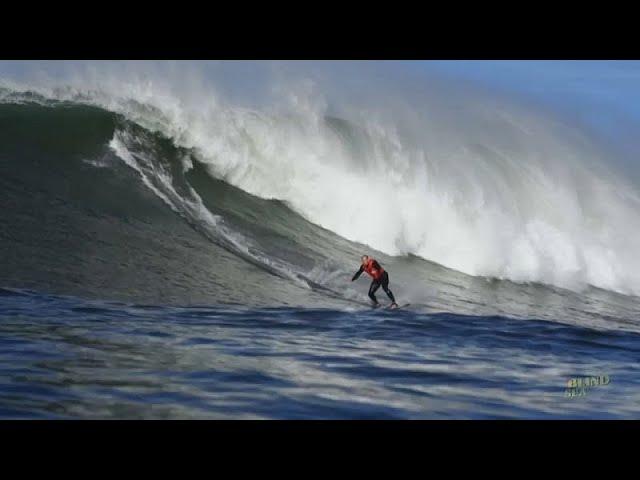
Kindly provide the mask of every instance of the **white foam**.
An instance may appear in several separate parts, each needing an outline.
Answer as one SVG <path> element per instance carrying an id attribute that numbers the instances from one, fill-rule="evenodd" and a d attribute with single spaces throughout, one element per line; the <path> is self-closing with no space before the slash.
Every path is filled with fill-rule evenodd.
<path id="1" fill-rule="evenodd" d="M 576 289 L 588 284 L 625 293 L 640 294 L 640 260 L 636 244 L 640 231 L 640 202 L 636 187 L 603 168 L 601 154 L 575 130 L 548 117 L 506 104 L 476 98 L 450 109 L 442 99 L 401 118 L 363 106 L 342 109 L 358 130 L 362 150 L 356 151 L 323 120 L 328 103 L 309 81 L 301 89 L 283 88 L 286 93 L 279 104 L 257 110 L 226 103 L 209 87 L 205 90 L 190 89 L 188 94 L 158 80 L 98 76 L 79 80 L 71 88 L 38 90 L 51 97 L 100 105 L 173 139 L 176 145 L 191 149 L 212 175 L 260 197 L 283 200 L 304 217 L 348 239 L 362 243 L 392 255 L 414 254 L 469 274 L 511 279 L 520 282 L 543 282 Z M 115 139 L 110 144 L 123 160 L 140 173 L 145 184 L 175 209 L 176 200 L 157 185 Z M 194 204 L 191 213 L 215 224 L 218 218 L 207 219 L 202 204 Z M 402 124 L 410 124 L 411 135 L 399 132 Z"/>

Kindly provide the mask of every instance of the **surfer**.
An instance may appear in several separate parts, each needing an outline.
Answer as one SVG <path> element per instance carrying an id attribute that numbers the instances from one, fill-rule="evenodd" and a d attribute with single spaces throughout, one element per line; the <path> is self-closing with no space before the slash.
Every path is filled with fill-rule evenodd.
<path id="1" fill-rule="evenodd" d="M 364 254 L 361 258 L 362 263 L 359 269 L 352 278 L 351 282 L 357 280 L 363 272 L 367 272 L 373 279 L 369 289 L 368 295 L 376 307 L 379 305 L 375 295 L 376 290 L 381 286 L 392 302 L 391 307 L 398 307 L 392 292 L 388 287 L 389 283 L 389 275 L 380 265 L 376 260 Z"/>

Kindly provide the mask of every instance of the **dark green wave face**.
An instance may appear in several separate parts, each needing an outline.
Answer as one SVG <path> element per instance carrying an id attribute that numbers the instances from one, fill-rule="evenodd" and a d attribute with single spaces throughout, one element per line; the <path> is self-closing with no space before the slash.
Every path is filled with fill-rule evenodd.
<path id="1" fill-rule="evenodd" d="M 245 304 L 324 304 L 337 302 L 334 297 L 316 293 L 301 280 L 296 283 L 271 267 L 270 262 L 279 257 L 293 264 L 312 268 L 318 258 L 323 258 L 321 243 L 349 245 L 337 237 L 307 222 L 280 202 L 261 200 L 210 176 L 198 162 L 185 175 L 181 162 L 190 152 L 176 147 L 167 139 L 147 131 L 115 114 L 93 107 L 61 103 L 48 106 L 28 103 L 0 105 L 0 194 L 4 208 L 0 246 L 5 262 L 1 279 L 3 284 L 92 297 L 181 304 L 234 302 Z M 140 154 L 152 159 L 151 167 L 165 168 L 172 178 L 171 184 L 177 194 L 189 200 L 193 187 L 210 213 L 223 216 L 230 227 L 259 240 L 261 252 L 271 252 L 273 256 L 263 263 L 249 252 L 237 248 L 184 211 L 175 211 L 141 181 L 141 175 L 123 162 L 108 145 L 118 128 L 136 137 L 130 148 L 141 148 Z M 303 245 L 310 237 L 316 240 L 309 246 Z"/>
<path id="2" fill-rule="evenodd" d="M 347 240 L 304 219 L 283 202 L 258 198 L 218 179 L 198 159 L 198 152 L 176 146 L 171 140 L 104 109 L 71 103 L 21 99 L 20 103 L 0 103 L 0 255 L 2 259 L 0 285 L 94 298 L 150 303 L 186 305 L 232 303 L 253 306 L 299 306 L 343 308 L 360 308 L 367 303 L 368 280 L 350 281 L 364 252 L 374 255 L 390 273 L 391 287 L 400 302 L 411 302 L 415 308 L 477 314 L 497 314 L 554 319 L 574 323 L 635 329 L 638 309 L 635 299 L 593 288 L 580 294 L 542 285 L 525 285 L 464 275 L 413 256 L 392 257 Z M 366 149 L 357 128 L 343 120 L 329 117 L 326 122 L 355 149 Z"/>
<path id="3" fill-rule="evenodd" d="M 45 107 L 32 105 L 1 105 L 0 110 L 0 186 L 3 209 L 2 234 L 0 240 L 3 262 L 2 283 L 68 294 L 85 295 L 96 298 L 121 298 L 140 301 L 189 303 L 228 302 L 245 302 L 244 291 L 229 288 L 229 283 L 241 281 L 245 277 L 258 276 L 271 283 L 275 290 L 289 287 L 286 283 L 237 259 L 234 255 L 209 241 L 192 228 L 140 182 L 139 175 L 123 163 L 107 146 L 118 125 L 125 123 L 115 115 L 95 108 L 80 106 Z M 277 300 L 267 290 L 264 297 L 255 294 L 256 302 Z M 161 160 L 170 162 L 175 149 L 167 148 Z"/>

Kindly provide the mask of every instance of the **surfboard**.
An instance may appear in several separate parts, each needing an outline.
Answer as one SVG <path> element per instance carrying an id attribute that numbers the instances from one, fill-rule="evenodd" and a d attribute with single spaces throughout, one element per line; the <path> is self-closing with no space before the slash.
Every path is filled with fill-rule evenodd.
<path id="1" fill-rule="evenodd" d="M 411 305 L 410 303 L 406 303 L 406 304 L 395 306 L 397 307 L 386 307 L 386 309 L 391 310 L 401 309 L 407 307 Z"/>

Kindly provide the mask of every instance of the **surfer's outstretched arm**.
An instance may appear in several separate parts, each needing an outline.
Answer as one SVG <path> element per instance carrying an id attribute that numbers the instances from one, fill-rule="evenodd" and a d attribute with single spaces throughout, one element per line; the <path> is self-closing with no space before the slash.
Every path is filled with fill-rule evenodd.
<path id="1" fill-rule="evenodd" d="M 364 268 L 362 265 L 352 278 L 351 282 L 357 280 L 362 273 L 363 273 L 364 269 Z"/>

